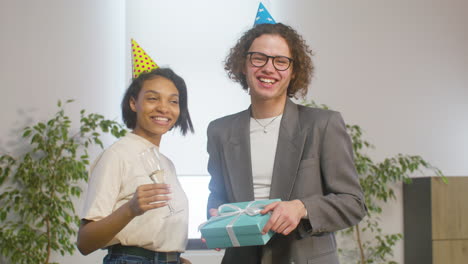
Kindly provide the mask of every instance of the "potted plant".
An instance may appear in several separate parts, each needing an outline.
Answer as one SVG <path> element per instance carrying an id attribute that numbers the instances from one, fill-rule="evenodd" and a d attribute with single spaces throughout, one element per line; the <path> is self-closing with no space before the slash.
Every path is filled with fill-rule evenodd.
<path id="1" fill-rule="evenodd" d="M 88 149 L 93 145 L 103 146 L 101 139 L 101 133 L 109 133 L 116 137 L 122 137 L 126 132 L 122 125 L 114 121 L 105 119 L 102 115 L 93 113 L 88 114 L 81 110 L 80 126 L 77 132 L 73 133 L 70 118 L 65 114 L 64 105 L 59 100 L 58 104 L 59 110 L 48 122 L 40 122 L 24 129 L 22 137 L 29 142 L 29 150 L 17 157 L 7 154 L 0 155 L 0 187 L 3 191 L 0 195 L 0 236 L 2 240 L 0 244 L 0 255 L 11 263 L 50 263 L 51 252 L 59 252 L 62 256 L 66 253 L 72 254 L 75 248 L 74 243 L 70 240 L 74 238 L 79 220 L 75 213 L 73 199 L 80 196 L 82 192 L 79 183 L 88 179 L 87 167 L 89 163 Z M 68 100 L 66 104 L 74 100 Z"/>
<path id="2" fill-rule="evenodd" d="M 379 263 L 392 264 L 398 263 L 389 259 L 393 256 L 393 249 L 397 242 L 403 238 L 403 234 L 399 233 L 386 234 L 381 226 L 381 222 L 379 217 L 382 213 L 382 204 L 396 199 L 394 188 L 396 183 L 411 183 L 411 175 L 416 172 L 424 170 L 442 178 L 445 182 L 447 181 L 440 170 L 433 166 L 418 155 L 407 155 L 399 154 L 393 157 L 387 158 L 380 162 L 374 162 L 366 152 L 375 147 L 363 138 L 362 130 L 360 126 L 356 125 L 346 125 L 347 131 L 351 138 L 354 155 L 354 162 L 365 197 L 365 202 L 368 209 L 368 215 L 357 225 L 338 232 L 338 235 L 343 243 L 339 247 L 340 257 L 344 263 L 365 264 Z M 326 105 L 318 105 L 313 101 L 301 103 L 307 106 L 329 109 Z"/>

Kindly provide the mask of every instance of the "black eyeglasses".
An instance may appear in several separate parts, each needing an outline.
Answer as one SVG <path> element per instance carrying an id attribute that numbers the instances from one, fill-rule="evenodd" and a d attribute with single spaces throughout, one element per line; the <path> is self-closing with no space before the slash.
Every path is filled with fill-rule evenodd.
<path id="1" fill-rule="evenodd" d="M 270 58 L 272 59 L 273 65 L 276 70 L 280 71 L 284 71 L 288 69 L 293 61 L 293 59 L 285 56 L 269 56 L 263 53 L 257 52 L 247 52 L 247 55 L 249 55 L 250 62 L 253 66 L 258 67 L 262 67 L 267 64 Z"/>

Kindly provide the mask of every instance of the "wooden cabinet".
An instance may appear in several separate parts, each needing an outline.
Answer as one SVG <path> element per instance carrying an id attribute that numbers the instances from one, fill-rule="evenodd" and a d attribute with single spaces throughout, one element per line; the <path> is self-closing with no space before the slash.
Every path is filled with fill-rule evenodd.
<path id="1" fill-rule="evenodd" d="M 464 264 L 468 263 L 468 177 L 449 177 L 447 185 L 439 178 L 428 178 L 415 178 L 411 184 L 403 184 L 403 191 L 404 215 L 404 238 L 405 264 Z"/>

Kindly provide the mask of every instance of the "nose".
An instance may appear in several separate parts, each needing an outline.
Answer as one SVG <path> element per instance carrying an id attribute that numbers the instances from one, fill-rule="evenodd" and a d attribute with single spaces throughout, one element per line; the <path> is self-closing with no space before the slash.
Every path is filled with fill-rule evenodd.
<path id="1" fill-rule="evenodd" d="M 273 64 L 273 59 L 269 57 L 268 56 L 266 64 L 262 67 L 262 70 L 266 72 L 274 72 L 276 70 Z"/>
<path id="2" fill-rule="evenodd" d="M 166 100 L 161 100 L 156 106 L 156 110 L 161 113 L 167 113 L 169 111 L 169 107 L 168 102 L 164 101 Z"/>

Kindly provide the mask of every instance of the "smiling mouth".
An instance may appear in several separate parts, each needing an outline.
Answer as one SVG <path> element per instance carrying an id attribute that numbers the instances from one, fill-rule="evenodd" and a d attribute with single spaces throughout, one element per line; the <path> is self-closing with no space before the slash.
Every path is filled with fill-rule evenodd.
<path id="1" fill-rule="evenodd" d="M 161 117 L 155 116 L 157 117 L 151 117 L 151 119 L 158 123 L 169 123 L 170 119 L 165 117 Z"/>
<path id="2" fill-rule="evenodd" d="M 258 78 L 260 82 L 268 84 L 272 84 L 276 83 L 276 80 L 272 79 L 264 78 Z"/>

